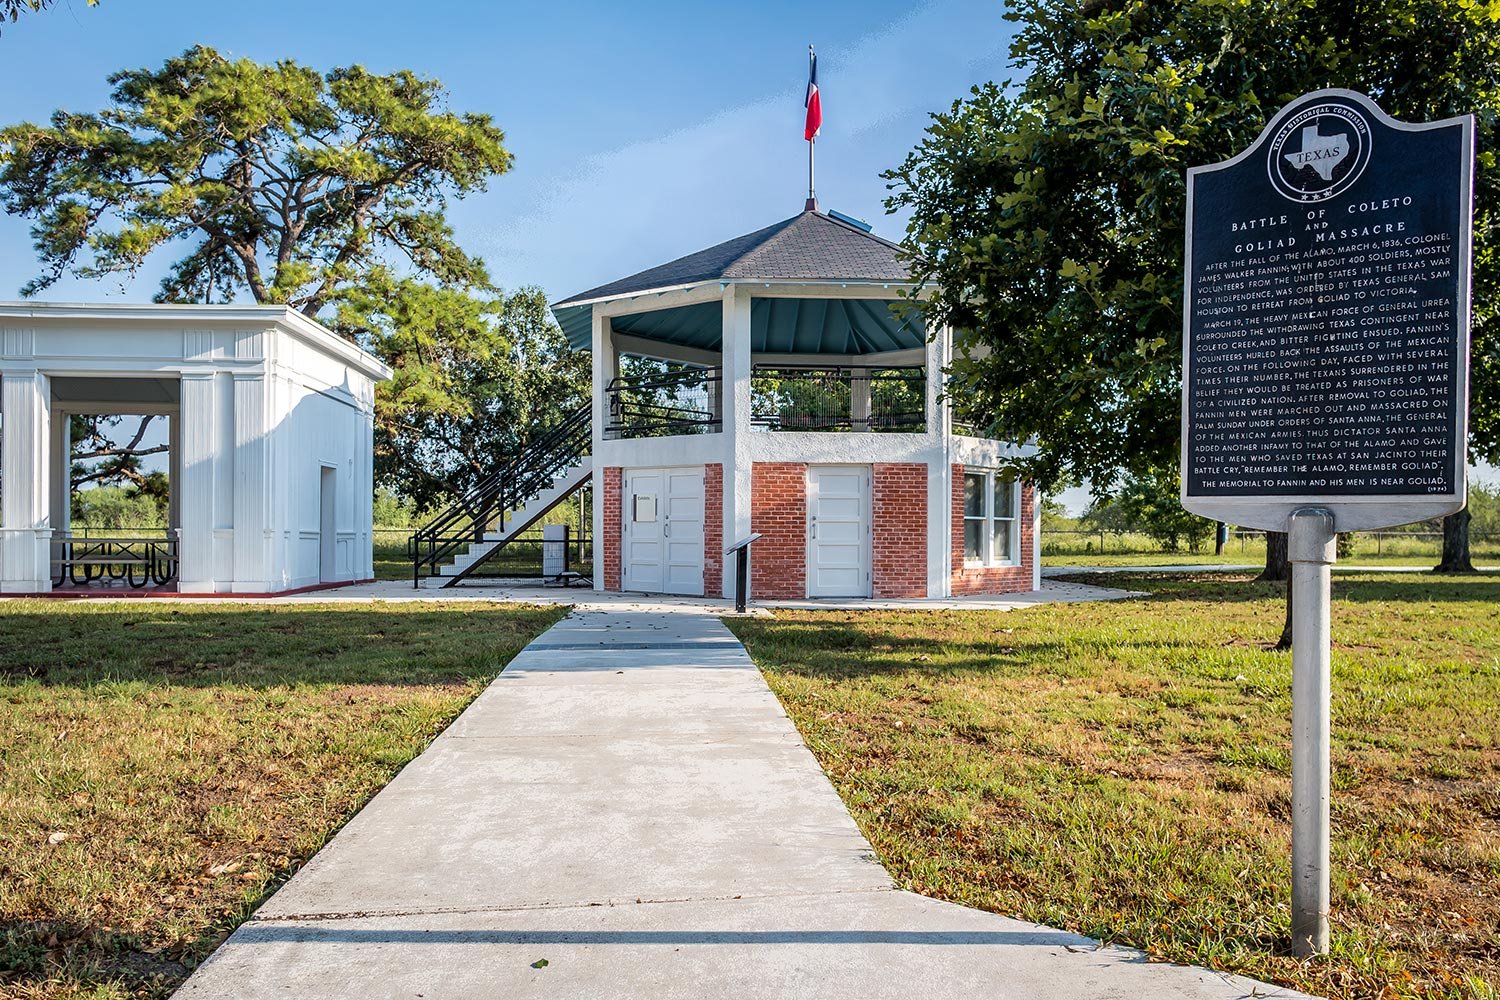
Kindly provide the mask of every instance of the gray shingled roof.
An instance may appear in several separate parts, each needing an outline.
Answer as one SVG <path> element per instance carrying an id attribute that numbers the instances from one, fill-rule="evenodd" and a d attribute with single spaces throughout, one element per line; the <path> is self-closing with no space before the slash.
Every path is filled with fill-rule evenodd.
<path id="1" fill-rule="evenodd" d="M 815 211 L 807 211 L 768 227 L 589 290 L 554 304 L 554 308 L 579 302 L 713 280 L 910 281 L 908 269 L 901 260 L 897 245 L 842 221 Z"/>

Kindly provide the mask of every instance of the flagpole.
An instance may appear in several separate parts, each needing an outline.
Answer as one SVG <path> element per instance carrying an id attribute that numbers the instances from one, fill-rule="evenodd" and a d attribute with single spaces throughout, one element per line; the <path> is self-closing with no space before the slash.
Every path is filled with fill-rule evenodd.
<path id="1" fill-rule="evenodd" d="M 808 140 L 809 150 L 808 168 L 809 180 L 808 196 L 805 206 L 805 211 L 817 211 L 817 205 L 815 190 L 815 152 L 816 134 Z M 810 79 L 815 57 L 814 48 L 810 43 L 809 48 L 809 65 Z"/>

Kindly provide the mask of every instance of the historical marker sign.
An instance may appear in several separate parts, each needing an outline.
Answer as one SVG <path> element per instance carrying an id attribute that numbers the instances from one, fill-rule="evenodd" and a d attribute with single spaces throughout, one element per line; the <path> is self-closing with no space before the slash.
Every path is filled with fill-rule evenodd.
<path id="1" fill-rule="evenodd" d="M 1385 115 L 1367 96 L 1344 90 L 1324 90 L 1298 98 L 1277 114 L 1251 147 L 1228 162 L 1193 168 L 1188 172 L 1187 249 L 1185 278 L 1182 503 L 1194 513 L 1251 527 L 1284 531 L 1291 511 L 1315 505 L 1333 512 L 1339 530 L 1383 527 L 1448 514 L 1464 505 L 1473 158 L 1472 117 L 1409 126 Z"/>

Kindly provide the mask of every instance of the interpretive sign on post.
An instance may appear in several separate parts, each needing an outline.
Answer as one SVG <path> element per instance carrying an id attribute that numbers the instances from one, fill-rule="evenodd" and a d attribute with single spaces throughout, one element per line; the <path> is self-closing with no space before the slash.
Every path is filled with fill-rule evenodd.
<path id="1" fill-rule="evenodd" d="M 1466 116 L 1428 124 L 1403 124 L 1384 114 L 1368 97 L 1345 89 L 1303 95 L 1277 113 L 1250 148 L 1228 161 L 1188 170 L 1182 419 L 1182 504 L 1196 514 L 1249 527 L 1287 532 L 1293 614 L 1292 938 L 1298 954 L 1328 949 L 1330 752 L 1329 591 L 1335 531 L 1382 528 L 1450 514 L 1465 506 L 1474 120 Z"/>
<path id="2" fill-rule="evenodd" d="M 1385 527 L 1448 514 L 1464 506 L 1473 127 L 1469 116 L 1421 126 L 1396 122 L 1360 93 L 1329 89 L 1300 98 L 1279 112 L 1251 148 L 1228 162 L 1193 168 L 1188 173 L 1182 492 L 1184 507 L 1209 518 L 1267 530 L 1284 530 L 1290 512 L 1310 504 L 1334 511 L 1340 531 Z"/>

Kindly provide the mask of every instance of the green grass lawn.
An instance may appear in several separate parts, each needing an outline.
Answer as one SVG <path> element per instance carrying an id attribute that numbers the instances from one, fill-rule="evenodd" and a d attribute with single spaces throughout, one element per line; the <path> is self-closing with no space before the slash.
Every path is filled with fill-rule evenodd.
<path id="1" fill-rule="evenodd" d="M 774 619 L 730 619 L 895 878 L 915 891 L 1143 948 L 1153 956 L 1243 973 L 1336 997 L 1494 998 L 1500 967 L 1500 577 L 1342 576 L 1334 579 L 1334 942 L 1331 956 L 1303 963 L 1289 956 L 1289 655 L 1267 651 L 1280 633 L 1280 588 L 1218 573 L 1195 578 L 1110 575 L 1098 582 L 1153 592 L 1148 599 L 1003 612 L 778 612 Z"/>
<path id="2" fill-rule="evenodd" d="M 451 721 L 520 648 L 565 613 L 560 609 L 488 604 L 231 605 L 166 602 L 92 603 L 0 601 L 0 997 L 165 997 L 219 942 Z"/>

